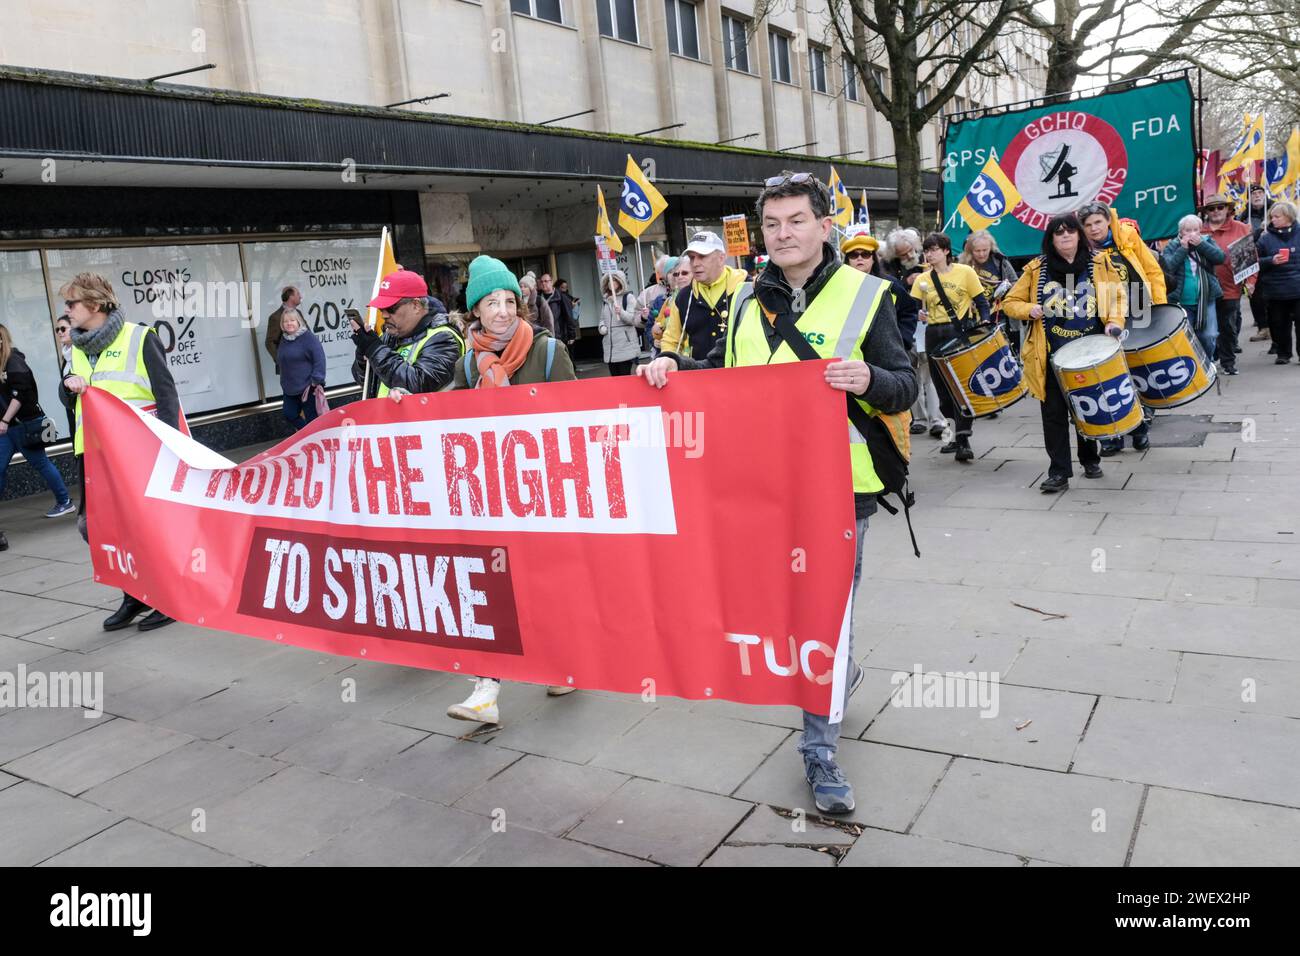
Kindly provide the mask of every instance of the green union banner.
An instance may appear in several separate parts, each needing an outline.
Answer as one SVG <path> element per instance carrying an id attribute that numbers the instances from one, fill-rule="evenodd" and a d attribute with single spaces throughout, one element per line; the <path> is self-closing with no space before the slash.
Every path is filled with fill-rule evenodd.
<path id="1" fill-rule="evenodd" d="M 989 228 L 1004 253 L 1015 257 L 1039 254 L 1043 231 L 1049 219 L 1095 200 L 1114 206 L 1120 216 L 1135 219 L 1146 241 L 1176 236 L 1179 217 L 1196 211 L 1193 99 L 1189 81 L 1182 77 L 1125 91 L 1082 98 L 1060 104 L 953 122 L 947 126 L 942 152 L 946 158 L 942 189 L 943 228 L 958 250 L 971 229 L 956 211 L 990 158 L 995 158 L 1022 198 Z"/>

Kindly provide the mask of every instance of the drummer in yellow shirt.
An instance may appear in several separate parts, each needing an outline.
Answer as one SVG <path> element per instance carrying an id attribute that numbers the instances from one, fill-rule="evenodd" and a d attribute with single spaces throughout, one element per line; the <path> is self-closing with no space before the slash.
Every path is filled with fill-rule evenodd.
<path id="1" fill-rule="evenodd" d="M 953 262 L 950 239 L 938 232 L 927 235 L 922 244 L 923 256 L 929 268 L 912 283 L 911 296 L 921 301 L 921 319 L 926 322 L 925 343 L 932 379 L 936 384 L 941 413 L 954 424 L 954 437 L 940 449 L 942 454 L 955 453 L 956 462 L 968 462 L 975 457 L 969 441 L 974 420 L 961 412 L 957 399 L 950 392 L 947 381 L 934 357 L 937 350 L 960 336 L 954 320 L 970 323 L 973 312 L 978 312 L 980 325 L 991 323 L 989 306 L 980 277 L 971 266 Z M 952 315 L 944 302 L 945 298 L 957 316 Z M 943 295 L 939 293 L 938 284 L 942 285 Z"/>

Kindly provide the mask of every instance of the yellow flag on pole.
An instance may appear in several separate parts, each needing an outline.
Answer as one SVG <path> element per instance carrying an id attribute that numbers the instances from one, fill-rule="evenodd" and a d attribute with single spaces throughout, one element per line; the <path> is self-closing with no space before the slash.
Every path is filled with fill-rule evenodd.
<path id="1" fill-rule="evenodd" d="M 371 301 L 380 294 L 380 286 L 384 276 L 397 271 L 401 268 L 396 261 L 390 234 L 384 226 L 381 237 L 381 245 L 376 275 L 371 294 Z M 382 334 L 384 323 L 383 313 L 378 308 L 369 308 L 367 314 L 366 327 L 372 329 L 377 335 Z"/>
<path id="2" fill-rule="evenodd" d="M 853 203 L 835 168 L 832 165 L 829 185 L 833 202 L 832 215 L 834 223 L 839 229 L 844 229 L 853 223 L 854 219 Z"/>
<path id="3" fill-rule="evenodd" d="M 620 198 L 618 219 L 620 228 L 637 238 L 654 222 L 667 206 L 667 202 L 638 166 L 629 153 L 625 170 L 625 177 Z"/>
<path id="4" fill-rule="evenodd" d="M 1245 174 L 1253 180 L 1254 162 L 1265 160 L 1265 117 L 1262 113 L 1257 115 L 1245 114 L 1244 131 L 1232 153 L 1223 163 L 1220 168 L 1221 176 L 1245 165 Z"/>
<path id="5" fill-rule="evenodd" d="M 598 212 L 596 226 L 596 235 L 600 236 L 605 239 L 610 249 L 616 253 L 622 251 L 622 243 L 615 232 L 609 219 L 602 189 L 598 184 L 597 188 L 598 202 Z"/>

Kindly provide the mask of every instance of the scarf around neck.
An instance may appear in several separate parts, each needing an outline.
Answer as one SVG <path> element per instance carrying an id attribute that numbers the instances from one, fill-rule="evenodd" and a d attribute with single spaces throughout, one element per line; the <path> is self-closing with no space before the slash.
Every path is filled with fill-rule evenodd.
<path id="1" fill-rule="evenodd" d="M 97 358 L 100 353 L 109 346 L 121 331 L 125 323 L 121 310 L 113 309 L 104 324 L 98 330 L 88 331 L 75 328 L 71 328 L 71 340 L 74 347 L 81 350 L 90 358 Z"/>
<path id="2" fill-rule="evenodd" d="M 510 328 L 500 336 L 495 336 L 485 330 L 480 322 L 473 323 L 468 331 L 480 376 L 476 387 L 498 387 L 511 385 L 510 376 L 515 374 L 522 365 L 531 350 L 534 334 L 532 326 L 517 316 Z"/>

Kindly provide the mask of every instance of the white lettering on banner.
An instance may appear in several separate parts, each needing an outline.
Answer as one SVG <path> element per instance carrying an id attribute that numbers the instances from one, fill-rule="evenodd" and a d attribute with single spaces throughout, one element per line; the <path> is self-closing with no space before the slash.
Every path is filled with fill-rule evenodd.
<path id="1" fill-rule="evenodd" d="M 621 408 L 570 412 L 423 421 L 325 428 L 293 441 L 283 453 L 234 467 L 200 468 L 189 445 L 155 428 L 162 442 L 146 491 L 148 497 L 204 508 L 247 514 L 372 527 L 635 534 L 676 534 L 676 522 L 661 408 Z M 296 575 L 306 574 L 291 554 L 272 554 L 272 560 Z M 269 582 L 265 600 L 272 600 L 274 586 Z"/>

